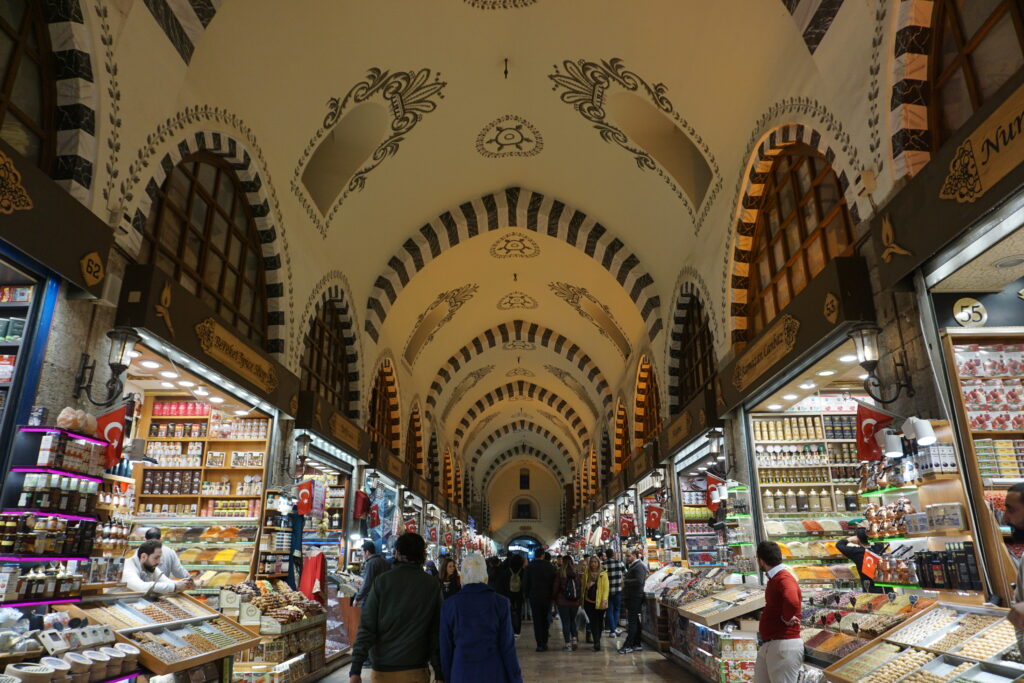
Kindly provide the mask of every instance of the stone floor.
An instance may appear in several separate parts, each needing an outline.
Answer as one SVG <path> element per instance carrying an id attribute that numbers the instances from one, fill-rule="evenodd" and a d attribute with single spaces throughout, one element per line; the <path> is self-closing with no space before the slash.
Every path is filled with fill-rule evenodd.
<path id="1" fill-rule="evenodd" d="M 611 645 L 610 640 L 622 641 L 623 637 L 602 640 L 603 650 L 599 653 L 593 652 L 591 645 L 580 643 L 580 649 L 570 652 L 559 649 L 564 645 L 557 620 L 553 623 L 549 645 L 553 649 L 542 653 L 535 652 L 535 643 L 532 636 L 532 626 L 530 622 L 524 623 L 523 634 L 517 642 L 517 650 L 525 682 L 561 683 L 585 681 L 589 683 L 616 682 L 643 683 L 659 681 L 671 681 L 683 683 L 695 682 L 699 680 L 651 649 L 645 649 L 642 653 L 619 655 Z M 348 666 L 324 678 L 324 683 L 348 683 Z M 373 683 L 372 672 L 366 671 L 362 679 L 364 683 Z"/>

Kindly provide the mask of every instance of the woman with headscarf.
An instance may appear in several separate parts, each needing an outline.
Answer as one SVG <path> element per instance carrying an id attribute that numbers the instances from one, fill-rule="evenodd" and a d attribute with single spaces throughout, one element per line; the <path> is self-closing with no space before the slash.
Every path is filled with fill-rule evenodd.
<path id="1" fill-rule="evenodd" d="M 510 615 L 509 599 L 499 595 L 487 585 L 487 568 L 483 557 L 474 553 L 464 560 L 462 570 L 463 585 L 461 590 L 442 604 L 439 640 L 443 679 L 447 683 L 522 683 L 522 676 L 516 653 Z"/>

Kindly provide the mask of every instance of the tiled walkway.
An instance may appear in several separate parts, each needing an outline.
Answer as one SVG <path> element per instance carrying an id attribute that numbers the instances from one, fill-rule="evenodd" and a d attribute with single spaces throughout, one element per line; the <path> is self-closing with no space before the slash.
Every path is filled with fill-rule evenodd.
<path id="1" fill-rule="evenodd" d="M 516 644 L 524 681 L 531 682 L 555 683 L 584 681 L 591 683 L 613 682 L 618 683 L 625 681 L 632 683 L 663 681 L 690 683 L 698 680 L 654 651 L 646 648 L 642 653 L 619 655 L 611 645 L 610 639 L 602 639 L 603 652 L 594 652 L 591 645 L 582 643 L 577 651 L 569 652 L 560 649 L 563 645 L 557 620 L 552 626 L 552 636 L 549 644 L 552 649 L 542 653 L 535 652 L 535 644 L 532 637 L 532 625 L 528 622 L 524 623 L 523 634 Z M 325 683 L 348 683 L 347 666 L 325 679 Z M 364 683 L 372 682 L 372 672 L 366 671 L 363 677 Z M 616 641 L 624 640 L 621 635 Z"/>

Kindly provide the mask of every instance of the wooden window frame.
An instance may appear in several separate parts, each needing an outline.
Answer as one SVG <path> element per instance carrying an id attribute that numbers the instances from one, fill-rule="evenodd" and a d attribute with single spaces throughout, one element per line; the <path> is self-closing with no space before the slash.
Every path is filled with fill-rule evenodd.
<path id="1" fill-rule="evenodd" d="M 300 361 L 301 389 L 315 393 L 344 414 L 349 415 L 348 345 L 346 341 L 339 308 L 341 303 L 337 300 L 324 300 L 317 309 L 315 316 L 311 319 L 304 338 L 304 350 Z"/>
<path id="2" fill-rule="evenodd" d="M 714 349 L 714 340 L 710 320 L 699 297 L 695 294 L 691 294 L 686 314 L 681 330 L 682 343 L 679 353 L 679 406 L 680 410 L 709 386 L 716 374 L 716 361 Z"/>
<path id="3" fill-rule="evenodd" d="M 27 1 L 20 26 L 14 28 L 0 16 L 0 32 L 6 33 L 13 43 L 10 59 L 0 70 L 0 127 L 9 114 L 41 138 L 39 158 L 31 160 L 49 175 L 52 171 L 56 153 L 57 124 L 56 115 L 56 87 L 54 59 L 49 38 L 48 25 L 43 14 L 41 2 Z M 40 113 L 41 121 L 36 121 L 18 108 L 10 99 L 22 61 L 27 58 L 36 63 L 40 71 Z M 29 45 L 29 35 L 35 33 L 35 47 Z"/>

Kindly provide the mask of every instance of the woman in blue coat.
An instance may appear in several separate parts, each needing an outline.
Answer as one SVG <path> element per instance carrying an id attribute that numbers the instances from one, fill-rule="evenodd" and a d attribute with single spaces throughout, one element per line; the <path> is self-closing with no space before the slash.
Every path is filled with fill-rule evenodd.
<path id="1" fill-rule="evenodd" d="M 487 573 L 484 557 L 475 553 L 464 560 L 462 570 L 462 588 L 458 593 L 445 600 L 442 607 L 439 639 L 443 679 L 447 683 L 523 683 L 517 656 L 510 615 L 510 602 L 487 585 Z"/>

